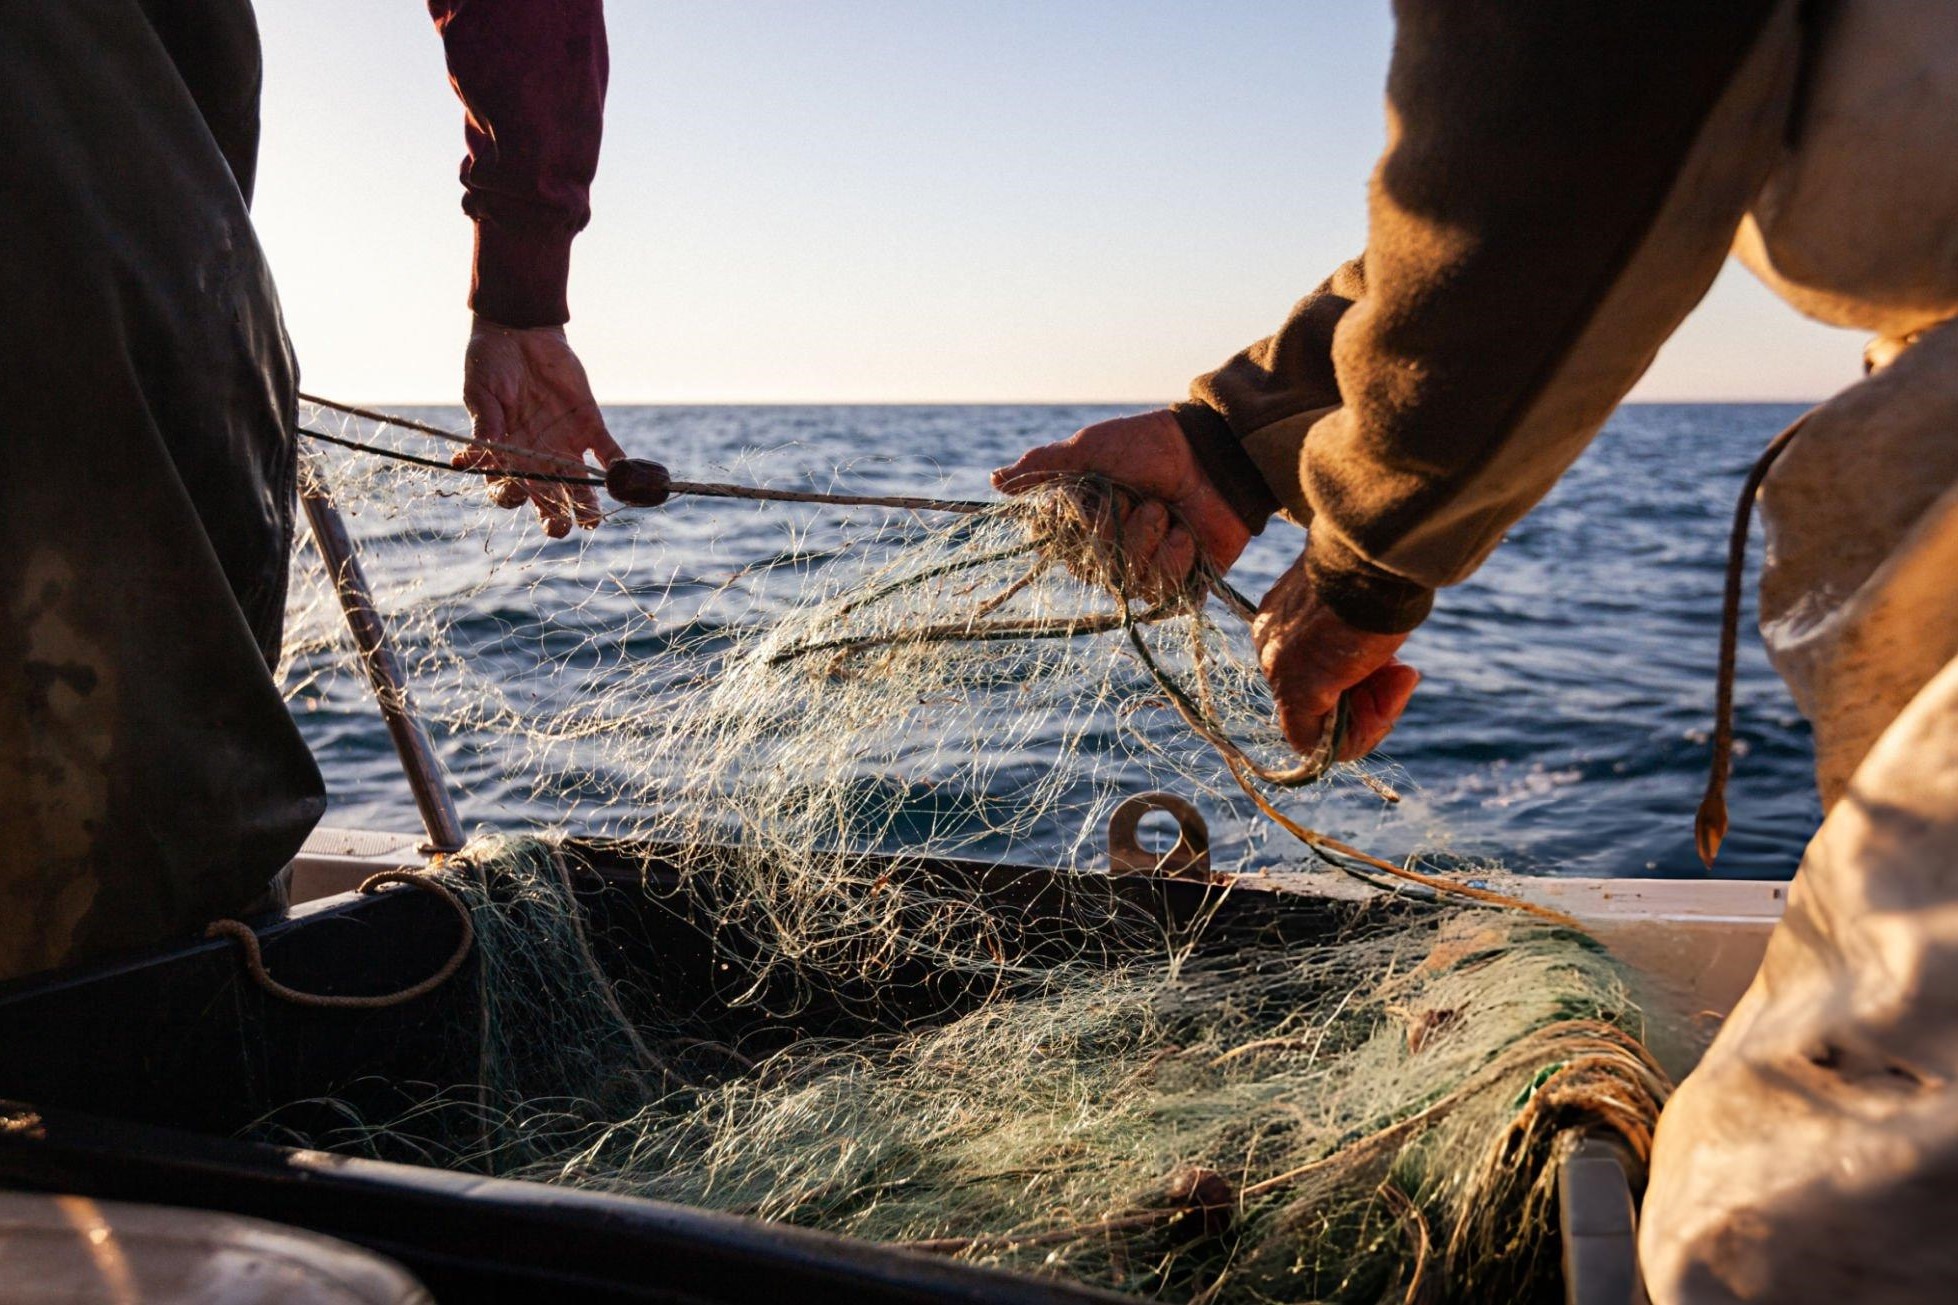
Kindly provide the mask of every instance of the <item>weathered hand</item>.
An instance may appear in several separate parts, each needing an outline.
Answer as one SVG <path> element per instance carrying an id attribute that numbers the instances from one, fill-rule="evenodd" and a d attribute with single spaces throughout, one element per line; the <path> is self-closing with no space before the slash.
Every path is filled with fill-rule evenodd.
<path id="1" fill-rule="evenodd" d="M 524 457 L 484 447 L 466 449 L 453 459 L 458 466 L 549 475 L 575 474 L 589 453 L 602 469 L 626 455 L 607 430 L 583 368 L 560 328 L 511 329 L 477 318 L 465 356 L 463 395 L 476 439 L 536 452 L 540 457 Z M 569 534 L 573 522 L 590 529 L 600 521 L 600 508 L 592 487 L 498 477 L 489 481 L 492 500 L 506 509 L 533 502 L 548 534 L 557 539 Z"/>
<path id="2" fill-rule="evenodd" d="M 1309 757 L 1320 744 L 1342 692 L 1350 691 L 1351 714 L 1348 732 L 1336 760 L 1353 760 L 1372 752 L 1392 730 L 1420 680 L 1420 673 L 1394 656 L 1408 635 L 1370 633 L 1347 624 L 1321 602 L 1301 560 L 1283 574 L 1263 601 L 1252 628 L 1262 667 L 1276 699 L 1279 726 L 1294 749 Z"/>
<path id="3" fill-rule="evenodd" d="M 1232 565 L 1250 540 L 1249 530 L 1202 471 L 1172 412 L 1160 410 L 1090 425 L 1065 440 L 1028 450 L 1013 465 L 993 472 L 993 486 L 1005 493 L 1020 493 L 1044 481 L 1073 475 L 1098 474 L 1144 497 L 1117 524 L 1121 554 L 1151 587 L 1170 591 L 1182 585 L 1202 555 L 1220 574 Z"/>

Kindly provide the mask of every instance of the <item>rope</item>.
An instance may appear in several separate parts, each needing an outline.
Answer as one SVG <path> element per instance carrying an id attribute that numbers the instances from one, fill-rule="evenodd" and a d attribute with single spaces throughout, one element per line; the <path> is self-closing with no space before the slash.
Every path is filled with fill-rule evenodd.
<path id="1" fill-rule="evenodd" d="M 475 933 L 467 905 L 429 872 L 415 870 L 388 870 L 370 876 L 357 887 L 360 894 L 370 894 L 389 883 L 409 884 L 444 899 L 455 911 L 461 923 L 461 938 L 454 952 L 435 973 L 415 984 L 391 993 L 372 995 L 341 995 L 305 993 L 274 980 L 264 966 L 259 938 L 246 924 L 234 919 L 215 920 L 205 929 L 205 938 L 229 938 L 240 945 L 247 974 L 268 994 L 295 1005 L 329 1009 L 383 1009 L 407 1003 L 437 989 L 457 973 L 473 947 Z"/>
<path id="2" fill-rule="evenodd" d="M 464 434 L 406 417 L 343 403 L 301 391 L 296 397 L 311 404 L 386 425 L 393 425 L 466 447 L 485 448 L 527 459 L 552 462 L 588 475 L 590 470 L 582 461 L 541 450 L 526 449 Z M 363 446 L 364 451 L 411 460 L 407 455 L 398 455 L 389 450 Z M 431 463 L 446 468 L 451 464 Z"/>
<path id="3" fill-rule="evenodd" d="M 1331 725 L 1313 754 L 1294 767 L 1276 771 L 1261 764 L 1208 718 L 1207 714 L 1160 664 L 1140 632 L 1141 621 L 1131 618 L 1127 594 L 1117 589 L 1122 628 L 1143 666 L 1185 723 L 1195 733 L 1209 743 L 1235 772 L 1241 765 L 1262 781 L 1284 788 L 1304 787 L 1319 782 L 1334 765 L 1349 729 L 1351 712 L 1348 694 L 1340 694 Z M 1202 675 L 1202 661 L 1198 661 L 1198 674 Z"/>
<path id="4" fill-rule="evenodd" d="M 1337 869 L 1351 871 L 1339 858 L 1349 858 L 1399 880 L 1410 882 L 1440 893 L 1471 899 L 1481 903 L 1526 913 L 1588 936 L 1589 931 L 1574 917 L 1538 903 L 1442 877 L 1426 874 L 1373 856 L 1304 826 L 1279 811 L 1254 785 L 1238 763 L 1225 757 L 1236 783 L 1265 815 Z"/>
<path id="5" fill-rule="evenodd" d="M 606 483 L 601 477 L 558 475 L 466 467 L 333 435 L 307 427 L 300 427 L 298 432 L 311 438 L 353 450 L 428 468 L 484 478 L 521 480 L 546 483 L 602 486 Z"/>
<path id="6" fill-rule="evenodd" d="M 1314 755 L 1292 770 L 1275 771 L 1265 768 L 1211 722 L 1201 702 L 1194 700 L 1157 661 L 1131 616 L 1127 592 L 1119 585 L 1113 587 L 1126 633 L 1142 664 L 1192 731 L 1215 747 L 1237 784 L 1266 817 L 1288 832 L 1328 865 L 1392 892 L 1400 886 L 1379 884 L 1347 862 L 1352 861 L 1372 867 L 1403 883 L 1413 883 L 1436 893 L 1449 894 L 1533 915 L 1578 932 L 1589 933 L 1577 920 L 1565 913 L 1516 897 L 1427 874 L 1373 856 L 1298 823 L 1278 810 L 1255 786 L 1254 779 L 1286 788 L 1314 783 L 1333 767 L 1350 724 L 1350 703 L 1346 693 L 1339 697 L 1331 724 Z M 1212 580 L 1212 591 L 1224 595 L 1227 605 L 1242 616 L 1251 605 L 1220 577 Z M 1200 698 L 1208 700 L 1208 683 L 1200 655 L 1196 660 Z M 1386 790 L 1393 802 L 1400 796 Z"/>
<path id="7" fill-rule="evenodd" d="M 1715 724 L 1708 781 L 1695 818 L 1695 846 L 1705 867 L 1711 869 L 1729 825 L 1724 791 L 1730 774 L 1734 738 L 1733 703 L 1736 674 L 1739 617 L 1746 551 L 1754 502 L 1767 474 L 1808 418 L 1804 415 L 1777 434 L 1761 452 L 1743 483 L 1734 514 L 1725 572 L 1721 629 L 1716 678 Z"/>
<path id="8" fill-rule="evenodd" d="M 1347 726 L 1348 704 L 1342 695 L 1332 731 L 1319 752 L 1297 767 L 1278 772 L 1264 767 L 1203 718 L 1204 714 L 1159 666 L 1140 638 L 1125 593 L 1120 593 L 1120 615 L 1071 617 L 980 625 L 967 621 L 885 635 L 825 640 L 785 649 L 769 658 L 772 665 L 816 652 L 851 651 L 896 641 L 929 642 L 1069 638 L 1124 628 L 1149 671 L 1191 728 L 1226 755 L 1247 765 L 1260 779 L 1284 787 L 1299 787 L 1319 781 L 1333 763 Z M 577 476 L 468 468 L 303 427 L 300 433 L 349 449 L 420 466 L 490 478 L 598 486 L 607 484 L 579 462 L 467 436 L 408 418 L 300 392 L 299 397 L 315 405 L 376 422 L 395 425 L 468 447 L 484 447 L 518 456 L 543 458 L 581 468 Z M 811 502 L 842 506 L 879 506 L 976 514 L 996 504 L 917 497 L 819 493 L 717 483 L 672 481 L 668 493 L 765 501 Z M 1256 616 L 1257 606 L 1219 576 L 1209 586 L 1228 609 L 1248 623 Z M 1387 800 L 1398 801 L 1398 794 L 1377 788 Z M 1161 610 L 1141 618 L 1141 624 L 1164 614 Z M 1119 490 L 1111 481 L 1099 488 Z"/>
<path id="9" fill-rule="evenodd" d="M 514 457 L 554 463 L 578 473 L 561 475 L 456 467 L 449 463 L 301 428 L 304 435 L 370 454 L 425 467 L 493 478 L 603 486 L 606 482 L 581 461 L 546 452 L 478 438 L 405 417 L 343 403 L 303 392 L 298 396 L 309 403 L 363 419 L 407 429 L 462 446 L 499 452 Z M 722 482 L 673 481 L 668 486 L 668 495 L 849 506 L 867 506 L 972 515 L 997 505 L 983 501 L 896 495 L 864 495 L 778 489 Z"/>

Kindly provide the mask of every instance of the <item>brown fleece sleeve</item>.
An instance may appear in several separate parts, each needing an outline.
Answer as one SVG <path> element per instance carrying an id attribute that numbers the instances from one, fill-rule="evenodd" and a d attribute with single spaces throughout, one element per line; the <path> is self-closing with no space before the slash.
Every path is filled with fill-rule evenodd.
<path id="1" fill-rule="evenodd" d="M 1200 463 L 1255 533 L 1280 509 L 1301 525 L 1310 520 L 1310 511 L 1299 488 L 1298 459 L 1305 432 L 1314 418 L 1337 406 L 1340 398 L 1331 353 L 1335 327 L 1365 288 L 1364 259 L 1356 258 L 1343 265 L 1293 308 L 1279 331 L 1255 343 L 1192 384 L 1190 400 L 1173 409 Z"/>
<path id="2" fill-rule="evenodd" d="M 1369 249 L 1299 306 L 1281 331 L 1198 382 L 1193 397 L 1224 420 L 1280 501 L 1311 526 L 1306 561 L 1331 607 L 1354 625 L 1387 633 L 1410 629 L 1427 615 L 1434 588 L 1464 579 L 1573 461 L 1716 275 L 1739 222 L 1770 164 L 1786 115 L 1798 47 L 1795 0 L 1646 0 L 1520 6 L 1509 0 L 1401 0 L 1388 88 L 1389 144 L 1371 182 Z"/>

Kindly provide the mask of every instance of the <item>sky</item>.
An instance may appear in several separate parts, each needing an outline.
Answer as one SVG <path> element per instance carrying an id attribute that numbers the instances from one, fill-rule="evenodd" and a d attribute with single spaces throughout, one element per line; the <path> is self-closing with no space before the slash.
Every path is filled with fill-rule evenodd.
<path id="1" fill-rule="evenodd" d="M 1290 303 L 1364 246 L 1364 185 L 1383 142 L 1382 88 L 1392 30 L 1384 0 L 615 0 L 608 7 L 612 73 L 593 221 L 574 247 L 569 333 L 603 402 L 1154 402 L 1180 397 L 1190 379 L 1277 326 Z M 373 402 L 456 402 L 464 338 L 470 233 L 460 210 L 461 111 L 447 83 L 439 40 L 418 0 L 257 0 L 267 66 L 256 215 L 310 390 Z M 1632 395 L 1647 400 L 1813 399 L 1859 375 L 1861 337 L 1801 320 L 1733 263 Z"/>

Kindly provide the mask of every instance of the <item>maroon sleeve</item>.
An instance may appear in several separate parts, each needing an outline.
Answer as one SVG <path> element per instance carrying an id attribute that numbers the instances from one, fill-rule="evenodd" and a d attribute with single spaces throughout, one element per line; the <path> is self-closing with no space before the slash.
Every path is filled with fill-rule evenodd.
<path id="1" fill-rule="evenodd" d="M 589 192 L 599 152 L 608 58 L 601 0 L 429 0 L 429 9 L 442 36 L 451 82 L 466 108 L 463 208 L 475 222 L 476 236 L 470 306 L 481 317 L 515 328 L 557 325 L 567 321 L 566 289 L 571 241 L 590 219 Z"/>

